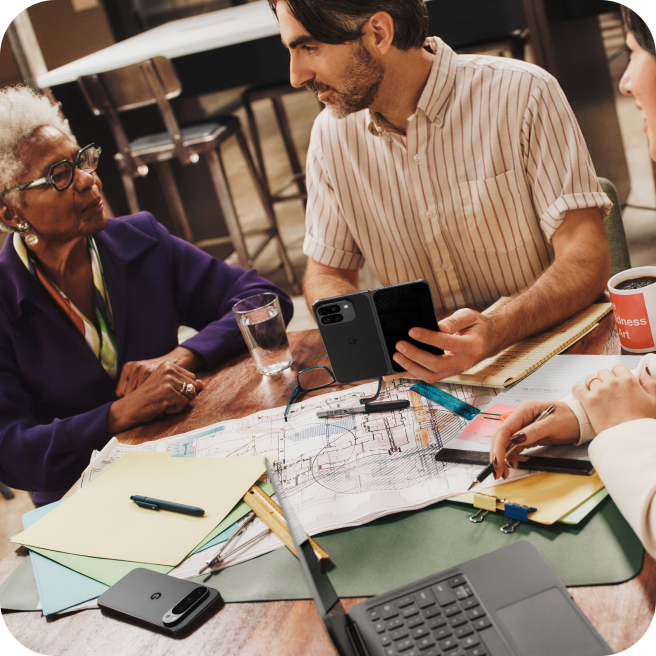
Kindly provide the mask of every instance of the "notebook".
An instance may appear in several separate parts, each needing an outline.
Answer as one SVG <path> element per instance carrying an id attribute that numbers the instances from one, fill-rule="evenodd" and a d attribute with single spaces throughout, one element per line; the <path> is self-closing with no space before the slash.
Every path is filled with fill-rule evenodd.
<path id="1" fill-rule="evenodd" d="M 566 321 L 544 332 L 510 346 L 498 354 L 479 363 L 464 373 L 444 379 L 440 383 L 449 383 L 490 387 L 509 388 L 527 376 L 551 358 L 564 350 L 593 330 L 602 318 L 612 310 L 612 303 L 601 303 L 592 305 Z M 502 297 L 484 313 L 497 309 L 510 300 L 508 297 Z"/>

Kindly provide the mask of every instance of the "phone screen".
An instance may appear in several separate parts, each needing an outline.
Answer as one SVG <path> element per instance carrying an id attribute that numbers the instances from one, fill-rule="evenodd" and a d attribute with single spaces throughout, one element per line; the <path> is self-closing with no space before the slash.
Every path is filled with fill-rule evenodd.
<path id="1" fill-rule="evenodd" d="M 434 331 L 439 331 L 428 283 L 421 281 L 391 286 L 376 291 L 372 294 L 380 325 L 383 333 L 385 345 L 389 354 L 393 369 L 397 372 L 404 372 L 404 368 L 393 360 L 392 355 L 397 352 L 396 343 L 401 340 L 407 341 L 419 348 L 436 355 L 443 355 L 443 350 L 417 341 L 409 337 L 408 332 L 412 327 L 419 327 Z"/>

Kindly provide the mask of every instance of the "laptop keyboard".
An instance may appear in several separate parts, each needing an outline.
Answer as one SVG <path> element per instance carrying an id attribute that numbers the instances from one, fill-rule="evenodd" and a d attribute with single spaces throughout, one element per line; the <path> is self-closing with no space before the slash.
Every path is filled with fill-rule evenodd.
<path id="1" fill-rule="evenodd" d="M 485 646 L 478 636 L 478 632 L 491 626 L 487 613 L 464 576 L 456 576 L 368 610 L 367 614 L 382 646 L 384 656 L 488 656 Z"/>

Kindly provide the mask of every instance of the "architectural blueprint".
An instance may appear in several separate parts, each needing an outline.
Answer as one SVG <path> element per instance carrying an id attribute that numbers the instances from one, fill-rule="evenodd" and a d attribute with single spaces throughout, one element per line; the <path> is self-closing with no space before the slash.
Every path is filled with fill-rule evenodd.
<path id="1" fill-rule="evenodd" d="M 352 415 L 333 419 L 317 419 L 317 410 L 358 406 L 360 398 L 373 396 L 376 383 L 369 383 L 347 390 L 302 400 L 291 407 L 287 423 L 283 418 L 283 408 L 267 409 L 243 418 L 226 421 L 201 429 L 136 446 L 110 445 L 93 461 L 85 475 L 87 481 L 122 454 L 132 449 L 168 452 L 174 457 L 204 457 L 254 455 L 269 455 L 274 459 L 278 476 L 306 531 L 311 534 L 364 523 L 387 514 L 419 508 L 464 491 L 472 481 L 479 468 L 435 462 L 435 453 L 465 429 L 467 421 L 409 390 L 414 381 L 403 379 L 386 383 L 379 400 L 409 399 L 410 407 L 404 410 L 386 413 Z M 482 409 L 496 397 L 496 389 L 456 385 L 440 385 L 445 390 Z"/>

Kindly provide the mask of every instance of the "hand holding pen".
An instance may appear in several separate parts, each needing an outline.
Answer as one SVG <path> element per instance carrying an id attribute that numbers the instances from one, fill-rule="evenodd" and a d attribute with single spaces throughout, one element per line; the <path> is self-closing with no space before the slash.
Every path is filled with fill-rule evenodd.
<path id="1" fill-rule="evenodd" d="M 520 454 L 523 449 L 538 446 L 547 446 L 572 444 L 577 442 L 579 437 L 579 426 L 578 421 L 568 406 L 561 401 L 524 401 L 517 408 L 500 426 L 492 437 L 490 452 L 490 460 L 493 464 L 496 457 L 495 478 L 507 478 L 509 471 L 509 467 L 516 468 Z M 545 419 L 535 423 L 535 418 L 553 404 L 554 411 Z M 517 447 L 511 454 L 506 455 L 507 449 L 513 445 Z"/>
<path id="2" fill-rule="evenodd" d="M 524 448 L 523 444 L 526 440 L 526 436 L 522 433 L 509 439 L 510 445 L 506 451 L 503 458 L 504 464 L 503 463 L 504 471 L 502 476 L 504 479 L 508 476 L 505 470 L 507 460 L 514 452 L 518 448 Z M 478 474 L 468 489 L 469 490 L 489 477 L 493 472 L 496 474 L 495 478 L 498 478 L 498 456 L 494 455 L 491 463 Z M 539 414 L 535 415 L 528 425 L 540 422 L 555 412 L 555 405 L 549 405 L 546 409 L 542 410 Z M 495 435 L 501 432 L 501 428 Z"/>

